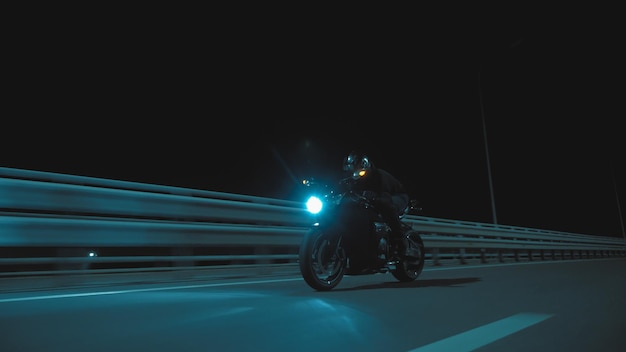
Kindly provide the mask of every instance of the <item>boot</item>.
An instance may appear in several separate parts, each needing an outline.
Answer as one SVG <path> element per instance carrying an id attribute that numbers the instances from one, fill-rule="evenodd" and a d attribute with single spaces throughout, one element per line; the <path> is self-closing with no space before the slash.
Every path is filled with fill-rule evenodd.
<path id="1" fill-rule="evenodd" d="M 400 240 L 401 248 L 399 248 L 399 253 L 403 254 L 404 256 L 409 258 L 409 260 L 415 260 L 419 259 L 419 251 L 413 246 L 411 244 L 409 240 L 405 235 L 405 231 L 403 230 L 398 217 L 388 218 L 387 222 L 391 228 L 392 236 L 397 236 Z"/>
<path id="2" fill-rule="evenodd" d="M 420 255 L 419 251 L 414 245 L 413 246 L 409 240 L 406 236 L 402 236 L 401 238 L 403 247 L 404 249 L 404 255 L 411 260 L 418 260 Z"/>
<path id="3" fill-rule="evenodd" d="M 387 243 L 386 239 L 385 238 L 381 238 L 379 241 L 377 251 L 377 256 L 379 260 L 386 261 Z"/>

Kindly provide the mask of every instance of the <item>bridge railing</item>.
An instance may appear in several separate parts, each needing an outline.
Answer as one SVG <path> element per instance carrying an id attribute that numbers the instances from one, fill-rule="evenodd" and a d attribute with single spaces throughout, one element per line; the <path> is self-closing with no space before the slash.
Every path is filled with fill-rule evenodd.
<path id="1" fill-rule="evenodd" d="M 296 264 L 299 244 L 312 219 L 300 203 L 284 200 L 200 190 L 0 167 L 0 277 L 48 274 L 63 274 L 76 271 L 105 272 L 171 270 L 236 265 Z M 491 256 L 500 260 L 524 258 L 528 260 L 552 258 L 626 256 L 626 246 L 622 238 L 560 232 L 408 215 L 404 220 L 422 233 L 427 252 L 427 259 L 438 265 L 443 258 L 456 258 L 462 263 L 473 256 L 486 262 Z"/>

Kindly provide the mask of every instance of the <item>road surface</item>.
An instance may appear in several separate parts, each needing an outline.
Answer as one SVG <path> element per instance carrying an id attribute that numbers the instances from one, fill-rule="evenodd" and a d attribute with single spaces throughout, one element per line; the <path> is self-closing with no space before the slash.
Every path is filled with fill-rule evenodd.
<path id="1" fill-rule="evenodd" d="M 486 264 L 427 267 L 415 283 L 398 283 L 390 273 L 346 278 L 331 292 L 315 292 L 298 276 L 230 278 L 229 279 L 35 291 L 0 291 L 0 350 L 4 352 L 141 351 L 324 351 L 384 351 L 389 352 L 462 351 L 535 351 L 586 351 L 621 352 L 626 350 L 626 258 L 614 259 L 591 259 L 499 264 Z"/>

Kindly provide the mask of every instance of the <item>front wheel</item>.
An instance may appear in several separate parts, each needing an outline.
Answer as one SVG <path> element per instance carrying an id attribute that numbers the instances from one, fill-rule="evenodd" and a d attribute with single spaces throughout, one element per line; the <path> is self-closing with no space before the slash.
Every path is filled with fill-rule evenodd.
<path id="1" fill-rule="evenodd" d="M 345 274 L 346 260 L 345 253 L 341 245 L 341 236 L 331 236 L 331 234 L 319 228 L 314 228 L 307 232 L 299 249 L 299 265 L 301 273 L 306 283 L 315 290 L 322 291 L 329 291 L 339 284 Z"/>
<path id="2" fill-rule="evenodd" d="M 404 235 L 408 238 L 409 245 L 412 246 L 417 254 L 417 258 L 403 258 L 394 270 L 391 271 L 392 275 L 398 280 L 402 282 L 407 282 L 416 280 L 423 270 L 425 261 L 425 249 L 422 238 L 418 232 L 411 230 Z"/>

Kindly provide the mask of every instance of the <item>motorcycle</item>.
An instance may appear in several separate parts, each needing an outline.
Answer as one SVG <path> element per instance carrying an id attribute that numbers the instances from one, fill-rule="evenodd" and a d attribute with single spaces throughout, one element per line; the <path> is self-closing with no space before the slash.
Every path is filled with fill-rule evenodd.
<path id="1" fill-rule="evenodd" d="M 336 287 L 345 275 L 365 275 L 390 272 L 399 282 L 408 282 L 416 280 L 423 270 L 425 253 L 423 241 L 419 233 L 401 219 L 418 209 L 416 200 L 412 200 L 400 216 L 402 231 L 413 254 L 409 257 L 404 255 L 405 249 L 402 240 L 391 235 L 391 229 L 377 210 L 375 201 L 346 187 L 344 191 L 336 192 L 326 186 L 324 190 L 310 197 L 307 203 L 307 209 L 316 215 L 315 222 L 306 233 L 300 245 L 298 257 L 300 272 L 306 283 L 312 288 L 319 291 L 329 291 Z M 314 182 L 304 181 L 305 186 L 313 188 L 317 186 Z M 349 177 L 339 182 L 343 185 L 352 181 Z"/>

